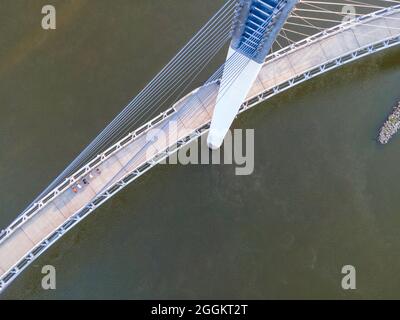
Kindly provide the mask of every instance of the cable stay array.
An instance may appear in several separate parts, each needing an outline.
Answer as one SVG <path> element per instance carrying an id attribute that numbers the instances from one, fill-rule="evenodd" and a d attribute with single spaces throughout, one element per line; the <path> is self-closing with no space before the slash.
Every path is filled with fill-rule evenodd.
<path id="1" fill-rule="evenodd" d="M 236 19 L 240 10 L 240 0 L 227 0 L 221 8 L 188 42 L 154 78 L 128 104 L 87 146 L 47 188 L 37 197 L 33 203 L 67 179 L 75 172 L 100 153 L 111 146 L 138 127 L 152 119 L 156 115 L 169 108 L 186 94 L 190 87 L 210 62 L 226 45 L 231 38 Z M 394 0 L 365 0 L 361 1 L 353 0 L 329 1 L 300 0 L 281 29 L 270 51 L 271 54 L 292 45 L 301 40 L 322 32 L 326 29 L 341 24 L 346 21 L 354 21 L 366 14 L 394 6 L 399 5 L 400 1 Z M 226 62 L 219 67 L 205 83 L 205 85 L 219 81 L 224 73 L 229 81 L 224 81 L 224 85 L 219 88 L 220 92 L 225 92 L 247 65 L 248 61 L 243 55 L 233 54 Z M 243 53 L 253 54 L 250 42 L 260 40 L 256 38 L 266 27 L 265 23 L 241 44 Z M 132 162 L 146 150 L 147 143 L 133 158 Z M 193 113 L 186 108 L 184 117 L 190 117 Z M 206 103 L 212 98 L 211 94 L 204 98 Z M 381 26 L 372 23 L 367 25 L 373 27 L 380 28 Z"/>

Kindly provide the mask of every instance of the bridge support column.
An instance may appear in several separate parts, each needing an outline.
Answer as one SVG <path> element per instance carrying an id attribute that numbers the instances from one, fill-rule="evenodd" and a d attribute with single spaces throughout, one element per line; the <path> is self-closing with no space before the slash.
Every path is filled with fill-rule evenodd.
<path id="1" fill-rule="evenodd" d="M 222 144 L 225 136 L 238 112 L 241 105 L 246 97 L 263 65 L 247 57 L 231 48 L 229 48 L 228 55 L 220 85 L 220 89 L 217 98 L 217 103 L 215 107 L 207 140 L 208 147 L 211 149 L 218 149 Z M 238 76 L 232 80 L 232 73 L 234 69 L 234 65 L 238 60 L 245 65 L 245 66 Z"/>
<path id="2" fill-rule="evenodd" d="M 225 64 L 218 95 L 211 122 L 210 130 L 207 140 L 208 147 L 212 149 L 218 149 L 222 144 L 224 138 L 248 93 L 261 69 L 265 59 L 277 37 L 282 27 L 296 4 L 300 0 L 239 0 L 238 11 L 234 23 L 233 36 Z"/>

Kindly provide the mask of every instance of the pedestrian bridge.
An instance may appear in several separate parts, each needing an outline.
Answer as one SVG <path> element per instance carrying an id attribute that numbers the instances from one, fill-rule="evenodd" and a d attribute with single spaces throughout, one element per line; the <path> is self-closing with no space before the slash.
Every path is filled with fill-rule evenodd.
<path id="1" fill-rule="evenodd" d="M 189 93 L 169 109 L 128 135 L 96 157 L 47 194 L 34 203 L 7 228 L 0 235 L 0 292 L 34 260 L 70 229 L 108 199 L 159 162 L 208 131 L 218 92 L 219 81 L 215 80 Z M 241 107 L 242 112 L 271 97 L 294 86 L 342 65 L 396 45 L 400 43 L 400 6 L 398 5 L 361 16 L 355 20 L 340 24 L 284 48 L 268 56 L 246 100 Z M 148 132 L 153 132 L 150 138 Z"/>

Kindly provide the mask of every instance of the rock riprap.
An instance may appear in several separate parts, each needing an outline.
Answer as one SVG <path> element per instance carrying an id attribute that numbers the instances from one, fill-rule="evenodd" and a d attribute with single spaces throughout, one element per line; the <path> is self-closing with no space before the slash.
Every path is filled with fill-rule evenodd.
<path id="1" fill-rule="evenodd" d="M 382 144 L 386 144 L 399 129 L 400 127 L 400 101 L 396 107 L 394 107 L 393 111 L 383 125 L 380 131 L 378 141 Z"/>

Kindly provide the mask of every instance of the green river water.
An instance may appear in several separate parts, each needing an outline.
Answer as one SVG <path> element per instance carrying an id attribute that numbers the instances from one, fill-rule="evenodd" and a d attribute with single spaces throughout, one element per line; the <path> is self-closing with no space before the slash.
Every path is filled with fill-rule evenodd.
<path id="1" fill-rule="evenodd" d="M 400 294 L 400 137 L 383 147 L 376 143 L 378 129 L 400 97 L 400 48 L 393 48 L 338 69 L 296 87 L 271 99 L 240 116 L 234 123 L 234 128 L 255 128 L 255 170 L 251 176 L 236 176 L 232 165 L 158 166 L 125 189 L 73 229 L 38 259 L 7 289 L 0 299 L 145 298 L 255 298 L 398 298 Z M 40 28 L 41 7 L 49 1 L 22 1 L 2 0 L 0 7 L 0 226 L 5 227 L 73 158 L 154 75 L 222 4 L 222 0 L 89 0 L 50 1 L 57 7 L 57 31 L 45 31 Z M 41 267 L 47 264 L 55 265 L 57 272 L 57 290 L 41 290 Z M 357 273 L 357 290 L 344 291 L 341 287 L 341 267 L 348 264 L 355 266 Z"/>

